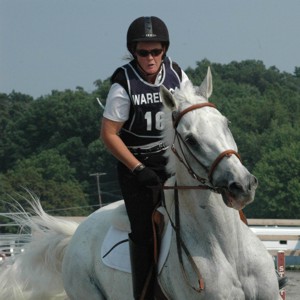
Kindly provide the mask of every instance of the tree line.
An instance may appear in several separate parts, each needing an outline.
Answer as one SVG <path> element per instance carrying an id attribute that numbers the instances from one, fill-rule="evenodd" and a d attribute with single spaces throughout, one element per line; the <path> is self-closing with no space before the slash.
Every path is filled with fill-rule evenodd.
<path id="1" fill-rule="evenodd" d="M 9 94 L 0 93 L 0 212 L 7 212 L 6 202 L 11 202 L 15 199 L 24 204 L 25 198 L 29 198 L 28 190 L 33 192 L 39 197 L 45 210 L 54 215 L 87 215 L 99 207 L 98 185 L 95 174 L 102 173 L 100 180 L 101 198 L 104 205 L 122 198 L 116 176 L 115 160 L 106 150 L 99 137 L 99 133 L 103 111 L 96 99 L 100 99 L 104 105 L 110 85 L 110 80 L 95 80 L 95 90 L 89 93 L 79 86 L 74 90 L 54 91 L 37 99 L 14 91 Z M 247 217 L 258 218 L 299 218 L 300 212 L 300 67 L 295 67 L 294 74 L 279 71 L 276 67 L 266 68 L 262 61 L 248 60 L 226 64 L 213 63 L 205 59 L 196 63 L 196 67 L 185 70 L 194 85 L 200 85 L 210 65 L 213 75 L 214 91 L 210 101 L 215 103 L 220 111 L 230 120 L 232 133 L 237 143 L 243 162 L 259 181 L 255 202 L 245 209 Z"/>

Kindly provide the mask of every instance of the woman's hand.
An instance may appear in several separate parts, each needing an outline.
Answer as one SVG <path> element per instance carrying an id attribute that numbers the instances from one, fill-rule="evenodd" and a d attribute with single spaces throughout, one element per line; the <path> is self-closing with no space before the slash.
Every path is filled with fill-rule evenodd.
<path id="1" fill-rule="evenodd" d="M 143 166 L 145 167 L 141 168 L 137 169 L 139 170 L 134 170 L 134 172 L 133 172 L 136 176 L 137 180 L 141 186 L 147 187 L 151 187 L 160 185 L 161 184 L 159 176 L 151 169 L 148 167 Z"/>

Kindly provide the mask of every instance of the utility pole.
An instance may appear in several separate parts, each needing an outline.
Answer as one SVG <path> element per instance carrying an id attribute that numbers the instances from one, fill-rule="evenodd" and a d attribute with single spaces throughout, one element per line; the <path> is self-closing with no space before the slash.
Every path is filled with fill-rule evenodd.
<path id="1" fill-rule="evenodd" d="M 107 174 L 105 173 L 92 173 L 94 174 L 90 174 L 90 176 L 96 176 L 97 184 L 98 193 L 99 203 L 100 209 L 102 206 L 101 192 L 100 187 L 100 176 L 105 175 Z"/>

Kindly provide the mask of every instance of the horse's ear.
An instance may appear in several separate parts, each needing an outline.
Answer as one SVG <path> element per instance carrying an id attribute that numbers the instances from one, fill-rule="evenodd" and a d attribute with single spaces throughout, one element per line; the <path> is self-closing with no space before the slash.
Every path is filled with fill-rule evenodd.
<path id="1" fill-rule="evenodd" d="M 209 99 L 209 98 L 212 94 L 213 89 L 212 76 L 210 67 L 208 67 L 207 72 L 207 74 L 205 78 L 201 84 L 200 86 L 195 88 L 197 94 L 204 97 L 204 98 Z"/>
<path id="2" fill-rule="evenodd" d="M 171 111 L 173 111 L 177 109 L 177 105 L 174 97 L 170 91 L 163 85 L 161 85 L 160 88 L 160 97 L 164 105 L 164 106 L 168 107 Z"/>

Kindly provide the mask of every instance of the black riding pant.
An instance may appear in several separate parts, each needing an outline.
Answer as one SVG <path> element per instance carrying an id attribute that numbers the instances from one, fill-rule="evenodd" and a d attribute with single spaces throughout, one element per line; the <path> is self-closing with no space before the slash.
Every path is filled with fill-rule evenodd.
<path id="1" fill-rule="evenodd" d="M 142 186 L 140 186 L 134 174 L 125 166 L 119 162 L 118 165 L 118 177 L 127 212 L 131 226 L 131 237 L 134 242 L 138 243 L 151 239 L 153 235 L 152 228 L 152 213 L 157 204 L 163 198 L 163 193 L 161 189 L 153 189 Z M 165 167 L 167 160 L 162 154 L 163 152 L 149 156 L 142 156 L 137 157 L 142 163 L 154 170 L 161 180 L 161 184 L 163 184 L 169 176 L 165 171 Z"/>

